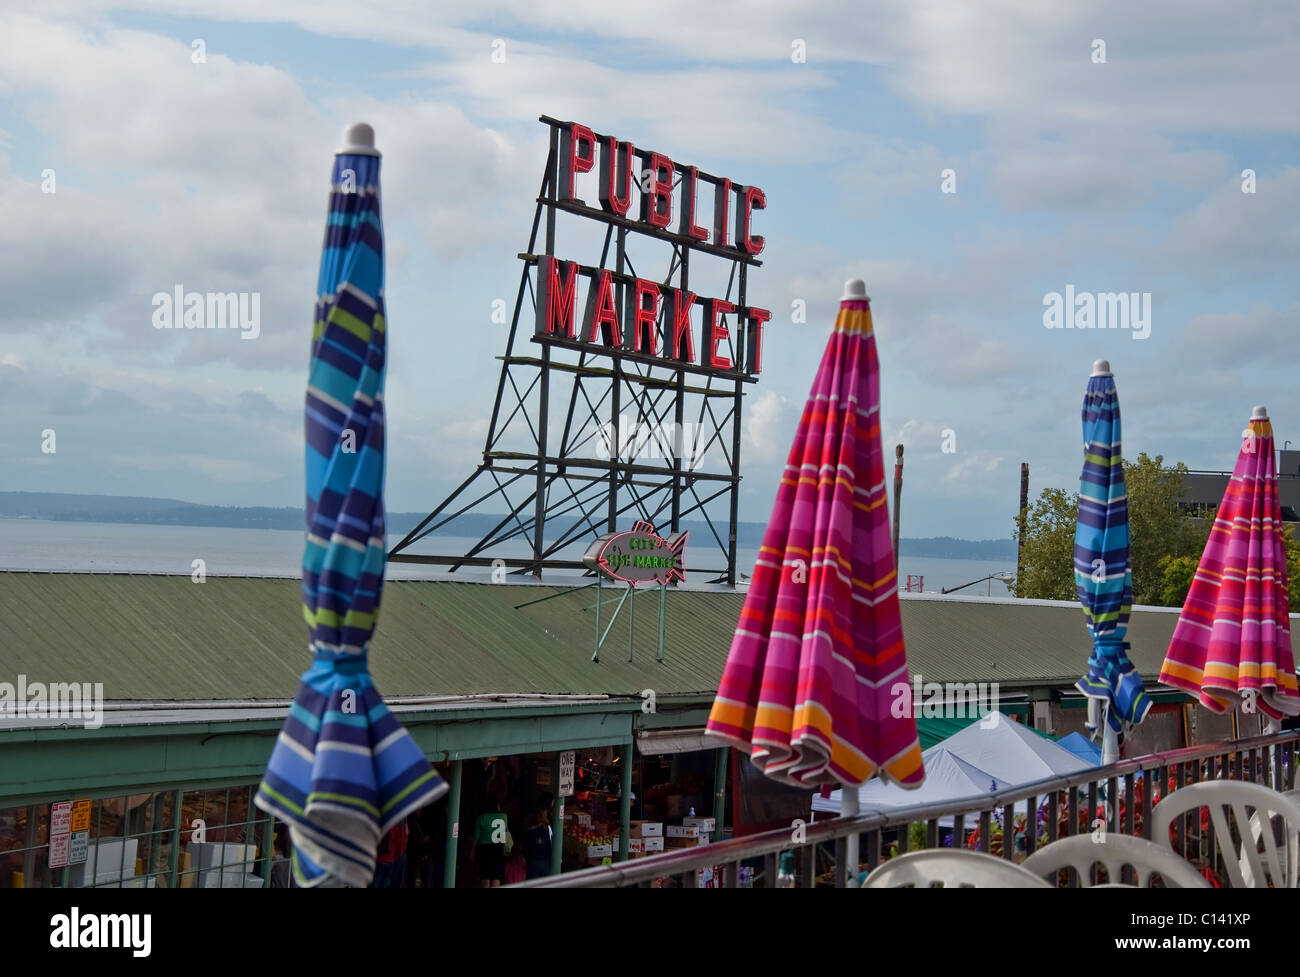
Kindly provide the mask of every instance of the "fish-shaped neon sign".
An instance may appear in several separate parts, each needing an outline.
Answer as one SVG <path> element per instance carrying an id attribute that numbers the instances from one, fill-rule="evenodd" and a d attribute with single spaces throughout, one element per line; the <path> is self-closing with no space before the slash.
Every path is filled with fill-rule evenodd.
<path id="1" fill-rule="evenodd" d="M 626 582 L 633 586 L 642 583 L 652 582 L 662 586 L 675 580 L 684 581 L 684 548 L 690 532 L 683 532 L 668 540 L 657 534 L 654 525 L 646 521 L 637 521 L 630 530 L 601 535 L 590 545 L 584 556 L 585 566 L 609 578 Z"/>

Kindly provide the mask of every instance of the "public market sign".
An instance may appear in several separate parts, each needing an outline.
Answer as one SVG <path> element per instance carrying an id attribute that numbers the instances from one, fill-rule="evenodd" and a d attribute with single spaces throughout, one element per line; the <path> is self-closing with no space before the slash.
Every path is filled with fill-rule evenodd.
<path id="1" fill-rule="evenodd" d="M 771 318 L 770 310 L 714 298 L 606 268 L 586 266 L 548 254 L 538 256 L 535 340 L 582 350 L 650 359 L 693 372 L 752 380 L 761 372 L 764 327 Z M 632 142 L 598 134 L 581 123 L 558 123 L 558 208 L 671 243 L 685 253 L 688 248 L 754 265 L 765 246 L 764 238 L 753 233 L 755 212 L 766 208 L 766 196 L 760 188 L 701 172 L 698 166 L 677 162 L 658 152 L 636 149 Z M 588 205 L 580 195 L 583 181 L 596 184 L 599 208 Z M 585 280 L 580 314 L 578 279 Z M 737 359 L 728 355 L 734 337 Z M 632 210 L 634 187 L 640 208 Z"/>
<path id="2" fill-rule="evenodd" d="M 603 534 L 593 541 L 584 556 L 584 565 L 610 579 L 626 582 L 634 587 L 639 583 L 651 582 L 663 586 L 675 580 L 684 580 L 685 563 L 684 550 L 689 532 L 683 532 L 669 539 L 659 536 L 650 522 L 639 521 L 628 531 Z"/>

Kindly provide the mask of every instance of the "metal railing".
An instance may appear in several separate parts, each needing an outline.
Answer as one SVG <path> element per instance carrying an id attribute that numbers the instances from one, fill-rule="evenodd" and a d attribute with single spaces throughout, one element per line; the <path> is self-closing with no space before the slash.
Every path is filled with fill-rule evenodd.
<path id="1" fill-rule="evenodd" d="M 896 853 L 941 846 L 941 819 L 952 818 L 951 845 L 992 853 L 1012 861 L 1062 837 L 1101 830 L 1152 838 L 1152 798 L 1200 781 L 1226 778 L 1253 781 L 1280 791 L 1294 789 L 1300 730 L 1156 753 L 967 799 L 802 824 L 744 837 L 528 881 L 515 888 L 658 887 L 697 887 L 701 871 L 715 873 L 715 887 L 737 888 L 741 863 L 757 861 L 755 879 L 774 886 L 778 859 L 783 852 L 795 852 L 798 887 L 825 885 L 848 887 L 864 868 L 868 872 L 889 858 L 888 839 L 896 833 Z M 1191 813 L 1173 823 L 1171 843 L 1185 857 L 1217 873 L 1218 861 L 1212 823 L 1204 826 Z M 865 857 L 851 872 L 845 857 L 850 837 L 856 834 Z M 1028 814 L 1023 832 L 1016 831 L 1017 809 L 1023 805 Z M 1011 825 L 1012 843 L 1000 843 L 1006 825 Z M 1040 832 L 1043 800 L 1048 814 Z M 828 865 L 830 872 L 817 872 L 818 863 Z"/>

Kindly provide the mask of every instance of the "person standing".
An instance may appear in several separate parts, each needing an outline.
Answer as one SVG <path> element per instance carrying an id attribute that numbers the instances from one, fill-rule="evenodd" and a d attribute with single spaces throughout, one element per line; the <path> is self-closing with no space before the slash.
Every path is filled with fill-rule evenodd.
<path id="1" fill-rule="evenodd" d="M 480 814 L 475 827 L 475 856 L 481 887 L 500 887 L 505 875 L 505 862 L 511 843 L 506 813 L 499 811 Z"/>
<path id="2" fill-rule="evenodd" d="M 548 876 L 551 872 L 554 835 L 550 820 L 554 797 L 549 791 L 539 797 L 532 813 L 526 823 L 523 842 L 523 853 L 526 860 L 528 879 Z"/>
<path id="3" fill-rule="evenodd" d="M 403 888 L 404 878 L 406 849 L 409 838 L 409 829 L 404 817 L 382 838 L 377 855 L 375 873 L 369 888 Z"/>

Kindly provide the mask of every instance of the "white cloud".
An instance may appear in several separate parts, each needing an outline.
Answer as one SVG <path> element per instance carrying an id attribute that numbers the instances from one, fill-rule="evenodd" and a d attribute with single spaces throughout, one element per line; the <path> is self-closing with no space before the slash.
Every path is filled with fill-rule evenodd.
<path id="1" fill-rule="evenodd" d="M 442 436 L 452 440 L 461 441 L 483 441 L 489 429 L 489 418 L 462 418 L 444 423 L 440 432 Z"/>
<path id="2" fill-rule="evenodd" d="M 752 461 L 757 463 L 783 461 L 789 453 L 798 416 L 791 400 L 774 390 L 763 390 L 747 406 L 747 413 L 743 425 L 744 443 L 741 457 L 744 462 Z"/>

